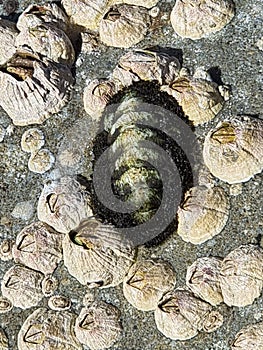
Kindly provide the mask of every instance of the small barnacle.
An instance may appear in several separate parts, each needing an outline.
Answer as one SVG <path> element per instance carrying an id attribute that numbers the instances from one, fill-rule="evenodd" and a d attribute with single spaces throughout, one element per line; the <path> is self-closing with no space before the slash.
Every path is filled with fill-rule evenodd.
<path id="1" fill-rule="evenodd" d="M 70 97 L 71 89 L 73 82 L 73 78 L 70 70 L 67 66 L 58 64 L 47 60 L 41 62 L 31 57 L 20 54 L 16 54 L 8 63 L 6 71 L 0 70 L 0 86 L 1 84 L 0 97 L 1 105 L 10 117 L 15 125 L 23 126 L 33 124 L 40 124 L 52 114 L 57 113 L 68 101 Z"/>
<path id="2" fill-rule="evenodd" d="M 9 350 L 8 341 L 7 335 L 6 334 L 2 328 L 0 326 L 0 350 Z"/>
<path id="3" fill-rule="evenodd" d="M 33 153 L 37 152 L 40 148 L 44 146 L 45 142 L 45 137 L 43 132 L 39 129 L 35 128 L 33 128 L 26 130 L 23 134 L 21 140 L 21 149 L 25 152 Z"/>
<path id="4" fill-rule="evenodd" d="M 231 345 L 231 350 L 247 350 L 251 349 L 256 350 L 262 350 L 263 348 L 263 322 L 261 322 L 254 324 L 250 324 L 241 329 L 236 335 L 234 340 L 232 344 Z"/>
<path id="5" fill-rule="evenodd" d="M 28 163 L 28 167 L 30 171 L 37 173 L 42 174 L 51 169 L 51 168 L 55 161 L 55 158 L 53 154 L 47 149 L 42 148 L 36 152 L 32 153 L 29 159 Z"/>
<path id="6" fill-rule="evenodd" d="M 13 258 L 12 253 L 12 248 L 14 244 L 14 241 L 10 239 L 5 239 L 0 245 L 0 260 L 5 261 L 11 260 Z"/>
<path id="7" fill-rule="evenodd" d="M 122 330 L 122 326 L 120 320 L 121 315 L 119 309 L 116 307 L 103 301 L 96 301 L 89 306 L 82 309 L 79 315 L 76 320 L 74 329 L 76 336 L 81 343 L 88 346 L 92 350 L 106 349 L 110 347 L 118 340 L 121 335 Z"/>
<path id="8" fill-rule="evenodd" d="M 133 262 L 135 251 L 119 232 L 113 226 L 103 224 L 95 219 L 91 218 L 82 221 L 79 226 L 69 235 L 65 235 L 63 242 L 63 252 L 64 264 L 67 268 L 70 274 L 76 278 L 81 284 L 86 285 L 90 288 L 100 287 L 105 288 L 117 285 L 121 283 Z"/>
<path id="9" fill-rule="evenodd" d="M 231 184 L 243 182 L 247 181 L 256 174 L 261 172 L 263 168 L 263 159 L 262 155 L 263 151 L 263 121 L 255 118 L 241 117 L 237 117 L 221 122 L 213 129 L 208 133 L 205 139 L 203 151 L 204 162 L 214 176 Z"/>
<path id="10" fill-rule="evenodd" d="M 69 177 L 63 177 L 48 184 L 45 184 L 39 199 L 37 210 L 39 220 L 45 222 L 51 226 L 57 231 L 63 233 L 67 233 L 78 226 L 83 219 L 92 216 L 92 211 L 88 204 L 88 200 L 87 193 L 84 186 L 82 186 L 76 179 Z"/>
<path id="11" fill-rule="evenodd" d="M 190 189 L 185 195 L 184 201 L 179 208 L 177 213 L 178 217 L 178 223 L 177 234 L 185 241 L 194 244 L 200 244 L 212 238 L 222 231 L 228 219 L 230 206 L 229 203 L 228 198 L 224 190 L 220 187 L 207 188 L 204 186 L 198 186 Z"/>
<path id="12" fill-rule="evenodd" d="M 142 40 L 146 35 L 150 26 L 151 22 L 150 16 L 147 9 L 142 7 L 134 6 L 124 4 L 126 5 L 117 5 L 112 7 L 104 16 L 99 25 L 99 30 L 100 40 L 105 44 L 109 46 L 119 47 L 126 48 L 130 47 L 136 44 Z"/>
<path id="13" fill-rule="evenodd" d="M 234 4 L 232 0 L 176 0 L 175 6 L 173 8 L 170 18 L 172 26 L 175 32 L 182 37 L 194 39 L 194 40 L 199 39 L 211 33 L 217 32 L 230 22 L 234 15 Z"/>
<path id="14" fill-rule="evenodd" d="M 129 270 L 123 282 L 123 292 L 126 299 L 136 308 L 140 310 L 147 311 L 156 309 L 158 302 L 164 293 L 174 288 L 176 281 L 176 277 L 174 269 L 168 262 L 161 260 L 142 260 L 136 262 Z"/>
<path id="15" fill-rule="evenodd" d="M 46 275 L 41 284 L 42 292 L 45 297 L 49 297 L 53 295 L 55 291 L 58 287 L 58 281 L 55 277 L 51 275 Z"/>
<path id="16" fill-rule="evenodd" d="M 20 263 L 30 268 L 41 272 L 44 274 L 52 274 L 61 260 L 62 260 L 62 235 L 57 232 L 43 222 L 37 221 L 27 226 L 17 235 L 15 244 L 12 251 L 15 262 Z"/>
<path id="17" fill-rule="evenodd" d="M 71 305 L 71 300 L 67 297 L 60 295 L 53 295 L 55 296 L 51 296 L 48 301 L 48 305 L 50 308 L 50 309 L 58 311 L 65 310 L 66 310 L 70 309 Z"/>
<path id="18" fill-rule="evenodd" d="M 14 306 L 19 307 L 23 309 L 29 308 L 37 305 L 43 296 L 41 288 L 41 283 L 44 277 L 42 273 L 17 264 L 13 266 L 5 273 L 1 283 L 1 291 L 3 296 L 7 298 L 12 302 Z"/>
<path id="19" fill-rule="evenodd" d="M 0 314 L 8 312 L 13 308 L 13 303 L 8 298 L 1 296 L 0 297 Z M 1 350 L 1 346 L 0 348 L 0 350 Z M 1 340 L 1 336 L 0 338 Z M 1 341 L 0 344 L 1 345 Z"/>
<path id="20" fill-rule="evenodd" d="M 67 311 L 60 312 L 44 308 L 39 308 L 31 313 L 24 322 L 18 334 L 18 350 L 25 350 L 59 349 L 68 350 L 82 350 L 82 346 L 77 339 L 74 333 L 73 326 L 75 318 L 75 315 Z"/>
<path id="21" fill-rule="evenodd" d="M 224 103 L 228 98 L 228 89 L 224 86 L 219 86 L 208 77 L 207 74 L 201 74 L 190 76 L 188 72 L 183 68 L 180 72 L 180 76 L 168 85 L 161 86 L 161 90 L 166 92 L 175 98 L 180 106 L 182 107 L 184 113 L 193 124 L 196 125 L 202 124 L 207 122 L 214 118 L 222 108 Z"/>
<path id="22" fill-rule="evenodd" d="M 16 51 L 15 43 L 16 37 L 18 34 L 15 24 L 7 20 L 0 18 L 0 66 L 2 66 L 8 62 L 15 53 Z"/>
<path id="23" fill-rule="evenodd" d="M 212 309 L 211 305 L 197 298 L 190 292 L 185 289 L 179 288 L 165 294 L 159 302 L 155 312 L 155 320 L 158 330 L 167 337 L 176 340 L 186 340 L 192 338 L 197 335 L 199 331 L 212 332 L 221 326 L 223 322 L 223 316 L 218 312 Z"/>
<path id="24" fill-rule="evenodd" d="M 186 281 L 186 285 L 190 288 L 192 292 L 200 298 L 204 300 L 214 306 L 219 304 L 223 302 L 223 298 L 220 286 L 219 277 L 219 273 L 221 266 L 222 259 L 214 257 L 204 257 L 196 260 L 192 265 L 187 268 Z"/>
<path id="25" fill-rule="evenodd" d="M 100 80 L 96 79 L 96 80 L 91 81 L 88 85 L 84 90 L 83 97 L 84 106 L 85 110 L 93 119 L 98 120 L 100 117 L 106 106 L 109 102 L 118 89 L 114 81 L 106 80 Z"/>
<path id="26" fill-rule="evenodd" d="M 223 259 L 220 271 L 219 279 L 223 297 L 225 303 L 230 306 L 236 306 L 240 307 L 252 304 L 257 297 L 259 297 L 263 287 L 263 250 L 259 247 L 249 244 L 251 245 L 243 245 L 233 250 Z"/>

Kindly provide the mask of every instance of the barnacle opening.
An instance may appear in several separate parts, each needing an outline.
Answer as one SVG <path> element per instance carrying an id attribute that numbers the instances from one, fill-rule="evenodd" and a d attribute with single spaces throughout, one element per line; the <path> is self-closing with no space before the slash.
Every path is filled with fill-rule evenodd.
<path id="1" fill-rule="evenodd" d="M 120 12 L 116 10 L 112 9 L 111 9 L 104 15 L 103 19 L 106 20 L 114 22 L 118 20 L 121 16 Z"/>
<path id="2" fill-rule="evenodd" d="M 236 134 L 235 129 L 231 124 L 227 122 L 223 122 L 221 126 L 214 132 L 212 133 L 211 138 L 216 141 L 217 141 L 221 144 L 225 144 L 234 143 L 236 140 Z"/>
<path id="3" fill-rule="evenodd" d="M 23 81 L 27 79 L 28 78 L 32 78 L 32 77 L 34 73 L 34 62 L 38 60 L 38 58 L 34 55 L 28 54 L 30 53 L 17 52 L 6 64 L 6 66 L 1 68 L 1 70 L 10 74 L 18 81 Z"/>

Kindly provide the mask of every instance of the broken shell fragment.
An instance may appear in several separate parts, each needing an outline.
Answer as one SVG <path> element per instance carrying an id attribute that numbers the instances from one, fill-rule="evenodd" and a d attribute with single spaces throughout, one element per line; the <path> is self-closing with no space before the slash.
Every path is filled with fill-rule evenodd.
<path id="1" fill-rule="evenodd" d="M 35 153 L 36 152 L 42 147 L 44 146 L 45 142 L 45 137 L 43 133 L 40 129 L 34 128 L 33 128 L 26 130 L 23 134 L 21 140 L 21 149 L 25 152 Z"/>
<path id="2" fill-rule="evenodd" d="M 37 173 L 42 174 L 51 169 L 51 168 L 55 161 L 55 158 L 53 154 L 47 149 L 41 148 L 43 149 L 41 149 L 35 153 L 31 154 L 31 155 L 28 162 L 28 167 L 30 171 Z"/>
<path id="3" fill-rule="evenodd" d="M 113 226 L 103 224 L 92 218 L 81 222 L 78 228 L 66 235 L 63 240 L 63 252 L 64 264 L 67 268 L 70 274 L 76 278 L 81 284 L 86 285 L 90 288 L 100 287 L 105 288 L 117 285 L 121 283 L 133 262 L 135 252 L 121 234 Z"/>
<path id="4" fill-rule="evenodd" d="M 53 295 L 55 296 L 51 296 L 48 301 L 48 305 L 50 308 L 50 309 L 58 311 L 62 310 L 66 310 L 70 309 L 71 305 L 71 300 L 67 297 L 60 295 Z"/>
<path id="5" fill-rule="evenodd" d="M 184 201 L 179 208 L 177 213 L 178 217 L 178 223 L 177 234 L 185 241 L 194 244 L 200 244 L 212 238 L 222 231 L 228 219 L 230 206 L 229 203 L 228 198 L 224 190 L 220 187 L 207 188 L 204 186 L 197 186 L 190 189 L 185 195 Z"/>
<path id="6" fill-rule="evenodd" d="M 41 284 L 42 290 L 42 292 L 45 297 L 49 297 L 52 296 L 58 287 L 58 281 L 54 276 L 46 275 Z"/>
<path id="7" fill-rule="evenodd" d="M 16 50 L 15 43 L 16 37 L 18 34 L 18 32 L 14 23 L 7 20 L 0 18 L 0 66 L 5 65 L 12 57 L 15 54 Z"/>
<path id="8" fill-rule="evenodd" d="M 77 350 L 81 350 L 82 346 L 78 341 L 74 333 L 73 326 L 75 315 L 67 311 L 59 312 L 43 308 L 39 308 L 29 315 L 22 326 L 18 334 L 18 350 L 39 350 L 50 349 Z"/>
<path id="9" fill-rule="evenodd" d="M 15 244 L 13 248 L 13 256 L 16 263 L 20 263 L 30 268 L 41 272 L 44 274 L 52 274 L 61 260 L 62 260 L 62 235 L 60 234 L 43 222 L 38 221 L 27 226 L 17 235 Z"/>
<path id="10" fill-rule="evenodd" d="M 12 253 L 12 249 L 14 244 L 14 240 L 6 239 L 0 245 L 0 260 L 5 261 L 11 260 L 13 257 Z"/>
<path id="11" fill-rule="evenodd" d="M 77 317 L 74 330 L 77 337 L 79 341 L 83 344 L 87 345 L 91 350 L 95 350 L 104 349 L 111 347 L 119 338 L 121 334 L 122 330 L 120 319 L 121 314 L 118 308 L 112 305 L 102 301 L 96 301 L 89 306 L 82 309 L 79 316 Z"/>
<path id="12" fill-rule="evenodd" d="M 26 309 L 37 305 L 43 296 L 41 288 L 41 283 L 44 277 L 42 273 L 33 270 L 23 266 L 18 265 L 14 265 L 6 272 L 2 280 L 1 285 L 1 291 L 3 296 L 11 300 L 14 306 Z"/>
<path id="13" fill-rule="evenodd" d="M 104 16 L 100 22 L 99 29 L 100 40 L 105 44 L 109 46 L 119 47 L 124 48 L 128 48 L 136 44 L 141 41 L 145 37 L 147 33 L 151 23 L 150 16 L 146 8 L 136 6 L 126 5 L 116 5 L 111 8 Z"/>
<path id="14" fill-rule="evenodd" d="M 1 296 L 0 297 L 0 314 L 8 312 L 13 308 L 13 303 L 8 298 Z M 1 350 L 1 346 L 0 348 L 0 350 Z M 0 344 L 1 345 L 1 341 Z"/>
<path id="15" fill-rule="evenodd" d="M 263 121 L 255 118 L 237 117 L 221 122 L 213 129 L 208 133 L 205 139 L 203 151 L 204 162 L 212 174 L 220 179 L 229 183 L 230 184 L 238 183 L 247 181 L 256 174 L 261 172 L 263 168 Z"/>
<path id="16" fill-rule="evenodd" d="M 199 39 L 211 33 L 217 32 L 230 22 L 234 15 L 234 4 L 232 0 L 176 0 L 175 6 L 173 8 L 170 18 L 172 26 L 175 32 L 182 37 L 194 39 L 194 40 Z"/>
<path id="17" fill-rule="evenodd" d="M 92 216 L 92 211 L 88 204 L 88 200 L 87 193 L 84 186 L 82 186 L 76 179 L 69 177 L 63 177 L 58 180 L 53 181 L 48 184 L 45 184 L 39 199 L 37 211 L 39 220 L 45 222 L 59 232 L 63 233 L 67 233 L 78 226 L 83 219 Z"/>
<path id="18" fill-rule="evenodd" d="M 160 301 L 159 301 L 157 309 L 155 311 L 155 320 L 158 330 L 167 337 L 176 340 L 186 340 L 192 338 L 197 335 L 199 331 L 212 332 L 221 326 L 223 322 L 223 317 L 218 311 L 213 311 L 211 305 L 197 298 L 189 291 L 180 288 L 173 291 L 166 293 Z"/>
<path id="19" fill-rule="evenodd" d="M 232 251 L 223 259 L 219 277 L 224 302 L 229 306 L 236 306 L 240 307 L 252 304 L 257 297 L 259 297 L 263 287 L 263 250 L 259 247 L 251 244 L 249 245 L 244 245 L 237 248 Z"/>
<path id="20" fill-rule="evenodd" d="M 262 350 L 263 348 L 263 322 L 258 322 L 260 323 L 252 324 L 248 325 L 240 330 L 236 335 L 231 347 L 232 350 L 246 350 L 250 349 L 257 350 Z"/>
<path id="21" fill-rule="evenodd" d="M 8 340 L 7 336 L 2 328 L 0 326 L 0 350 L 9 350 L 8 344 Z"/>
<path id="22" fill-rule="evenodd" d="M 161 260 L 142 260 L 135 263 L 129 270 L 123 282 L 123 292 L 126 299 L 136 308 L 144 311 L 155 310 L 159 301 L 163 294 L 174 288 L 176 281 L 176 277 L 174 269 L 168 262 Z"/>
<path id="23" fill-rule="evenodd" d="M 23 126 L 33 124 L 40 124 L 52 114 L 56 113 L 69 101 L 73 78 L 70 69 L 66 66 L 57 64 L 49 61 L 42 62 L 17 56 L 10 61 L 7 68 L 8 73 L 0 70 L 0 86 L 1 84 L 0 97 L 1 105 L 10 117 L 15 125 Z"/>
<path id="24" fill-rule="evenodd" d="M 223 298 L 220 286 L 219 277 L 219 272 L 221 267 L 222 259 L 214 257 L 204 257 L 196 260 L 192 265 L 187 268 L 186 280 L 186 284 L 196 296 L 215 306 L 223 302 Z"/>

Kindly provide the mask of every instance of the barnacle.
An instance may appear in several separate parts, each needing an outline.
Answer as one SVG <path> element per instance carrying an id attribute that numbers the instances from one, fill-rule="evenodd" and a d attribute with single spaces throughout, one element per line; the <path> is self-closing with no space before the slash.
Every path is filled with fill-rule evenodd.
<path id="1" fill-rule="evenodd" d="M 45 143 L 45 138 L 43 133 L 40 129 L 34 128 L 30 128 L 23 133 L 21 140 L 21 149 L 26 152 L 34 153 L 38 151 Z"/>
<path id="2" fill-rule="evenodd" d="M 62 295 L 53 295 L 55 296 L 51 296 L 48 301 L 48 306 L 53 310 L 57 311 L 66 310 L 70 308 L 71 306 L 71 301 L 69 298 Z"/>
<path id="3" fill-rule="evenodd" d="M 231 345 L 231 350 L 249 350 L 247 349 L 261 350 L 263 347 L 263 322 L 261 322 L 254 324 L 250 324 L 244 327 L 237 333 L 233 342 Z"/>
<path id="4" fill-rule="evenodd" d="M 36 152 L 32 153 L 29 159 L 28 163 L 28 167 L 30 171 L 41 174 L 51 169 L 51 168 L 55 161 L 55 158 L 53 154 L 47 149 L 42 148 Z"/>
<path id="5" fill-rule="evenodd" d="M 7 297 L 1 296 L 0 297 L 0 314 L 8 312 L 13 309 L 13 304 Z M 1 333 L 0 335 L 0 339 L 1 339 Z M 0 340 L 0 345 L 1 345 L 1 341 Z M 0 347 L 1 350 L 1 346 Z"/>
<path id="6" fill-rule="evenodd" d="M 15 41 L 18 34 L 15 24 L 7 20 L 0 18 L 0 66 L 2 66 L 8 62 L 15 53 L 16 49 L 15 45 Z"/>

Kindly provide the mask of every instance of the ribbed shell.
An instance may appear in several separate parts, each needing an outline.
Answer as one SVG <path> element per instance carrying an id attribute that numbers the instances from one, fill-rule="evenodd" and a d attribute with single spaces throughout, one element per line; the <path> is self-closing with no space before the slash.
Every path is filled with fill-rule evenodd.
<path id="1" fill-rule="evenodd" d="M 257 350 L 262 350 L 263 348 L 263 322 L 258 322 L 260 323 L 252 324 L 248 325 L 241 329 L 236 335 L 231 347 L 232 350 L 246 350 L 250 349 Z"/>

